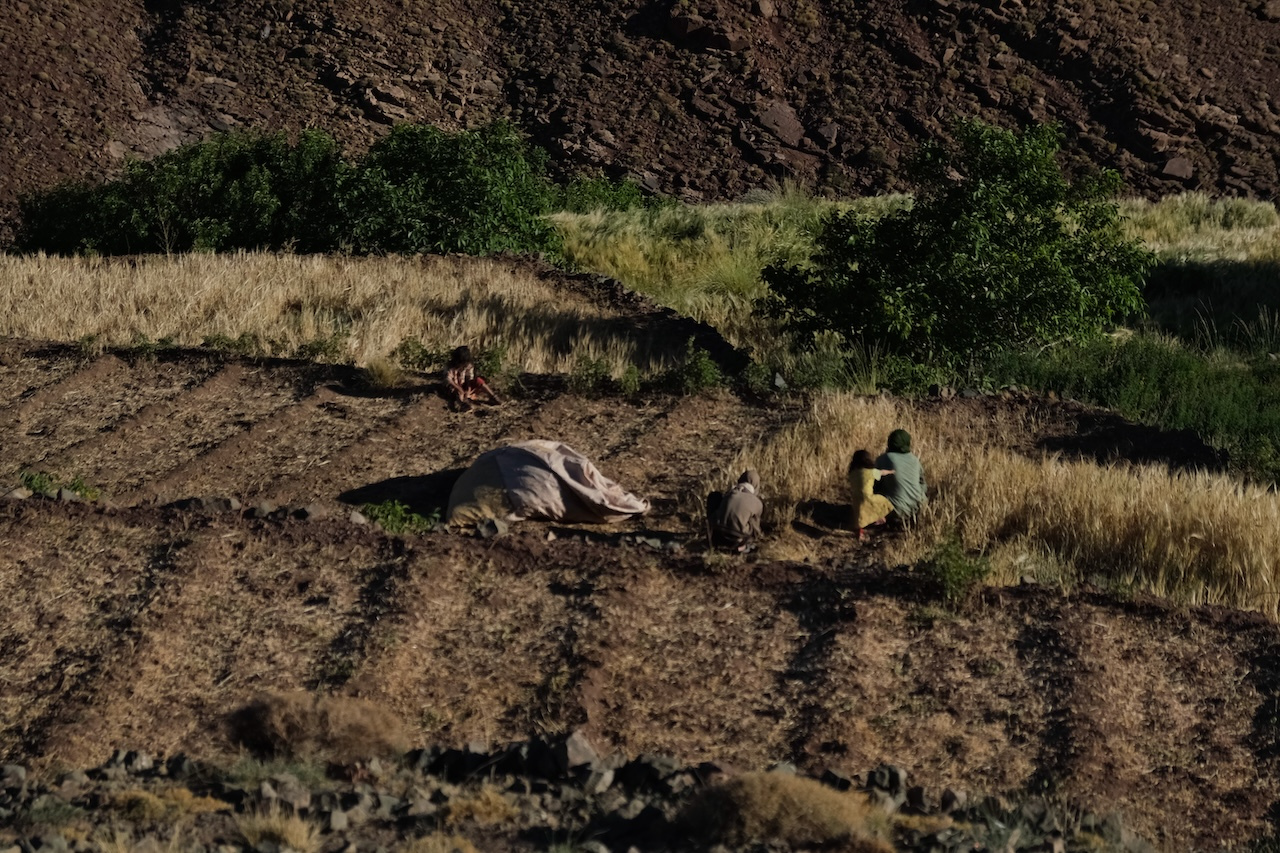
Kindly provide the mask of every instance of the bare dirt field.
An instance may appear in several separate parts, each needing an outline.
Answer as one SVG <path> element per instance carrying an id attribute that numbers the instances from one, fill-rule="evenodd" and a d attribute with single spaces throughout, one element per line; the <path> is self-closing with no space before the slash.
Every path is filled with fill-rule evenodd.
<path id="1" fill-rule="evenodd" d="M 0 594 L 8 604 L 0 629 L 0 756 L 39 766 L 90 766 L 120 747 L 231 756 L 226 715 L 265 690 L 306 688 L 375 700 L 402 716 L 417 743 L 496 743 L 583 727 L 596 740 L 633 755 L 651 751 L 750 769 L 787 759 L 804 769 L 861 773 L 883 760 L 899 764 L 934 792 L 947 785 L 992 792 L 1043 792 L 1092 811 L 1119 809 L 1141 834 L 1174 850 L 1242 841 L 1265 833 L 1280 793 L 1276 763 L 1280 630 L 1258 615 L 1033 585 L 990 589 L 959 616 L 943 610 L 920 575 L 878 559 L 880 540 L 863 546 L 831 526 L 840 494 L 821 494 L 788 535 L 805 537 L 805 562 L 705 556 L 691 496 L 739 447 L 795 420 L 801 407 L 757 406 L 731 395 L 588 399 L 565 392 L 562 377 L 526 377 L 503 406 L 453 413 L 425 376 L 395 390 L 369 390 L 352 368 L 174 350 L 145 358 L 9 340 L 0 370 L 0 483 L 17 485 L 21 470 L 44 470 L 103 490 L 96 504 L 30 499 L 0 503 Z M 486 541 L 456 532 L 397 537 L 348 519 L 353 504 L 397 497 L 424 512 L 445 501 L 450 473 L 493 446 L 530 437 L 557 437 L 591 456 L 605 473 L 654 503 L 649 516 L 604 531 L 522 524 L 508 536 Z M 1158 436 L 1072 404 L 982 398 L 920 403 L 965 411 L 977 430 L 1032 424 L 1020 451 L 1178 460 L 1205 452 L 1185 436 Z M 236 497 L 241 511 L 175 508 L 174 500 L 213 496 Z M 261 502 L 312 512 L 254 517 Z M 633 543 L 632 534 L 681 543 L 680 551 Z"/>

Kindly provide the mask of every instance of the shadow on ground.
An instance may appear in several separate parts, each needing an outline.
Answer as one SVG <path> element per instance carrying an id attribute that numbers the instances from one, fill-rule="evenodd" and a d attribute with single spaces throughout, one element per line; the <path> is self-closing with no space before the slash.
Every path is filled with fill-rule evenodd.
<path id="1" fill-rule="evenodd" d="M 466 468 L 458 467 L 419 476 L 404 476 L 391 478 L 346 491 L 336 496 L 339 501 L 352 505 L 377 504 L 394 501 L 404 504 L 410 511 L 426 515 L 437 509 L 447 508 L 451 490 Z"/>

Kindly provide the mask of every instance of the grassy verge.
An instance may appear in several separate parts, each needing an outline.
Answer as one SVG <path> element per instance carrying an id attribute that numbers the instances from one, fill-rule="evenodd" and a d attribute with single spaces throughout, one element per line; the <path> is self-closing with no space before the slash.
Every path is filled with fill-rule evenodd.
<path id="1" fill-rule="evenodd" d="M 776 327 L 752 314 L 754 301 L 766 293 L 760 271 L 773 262 L 799 263 L 808 257 L 822 218 L 837 203 L 815 199 L 791 187 L 738 203 L 696 206 L 675 205 L 585 214 L 559 213 L 552 218 L 563 239 L 565 258 L 576 266 L 614 277 L 633 289 L 698 320 L 712 324 L 733 343 L 763 357 L 775 354 Z M 886 196 L 839 203 L 875 216 L 908 202 L 904 196 Z"/>

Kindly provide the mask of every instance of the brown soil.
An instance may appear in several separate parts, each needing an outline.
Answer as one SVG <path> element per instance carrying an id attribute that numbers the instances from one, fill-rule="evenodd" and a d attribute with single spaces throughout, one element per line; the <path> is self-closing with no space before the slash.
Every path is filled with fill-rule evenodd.
<path id="1" fill-rule="evenodd" d="M 578 3 L 465 0 L 408 6 L 401 0 L 330 0 L 322 5 L 261 0 L 20 2 L 0 20 L 0 207 L 11 213 L 18 194 L 64 179 L 116 173 L 127 157 L 145 157 L 226 128 L 285 129 L 323 127 L 358 152 L 398 121 L 422 121 L 460 129 L 506 116 L 552 153 L 556 171 L 606 170 L 691 199 L 733 198 L 772 179 L 789 178 L 843 192 L 901 187 L 900 157 L 922 139 L 944 133 L 952 115 L 975 115 L 1003 124 L 1050 120 L 1062 124 L 1070 160 L 1119 168 L 1136 191 L 1152 195 L 1193 188 L 1273 198 L 1280 184 L 1274 138 L 1280 131 L 1280 7 L 1265 0 L 1134 2 L 1075 0 L 1052 4 L 968 0 L 838 3 L 821 0 Z"/>
<path id="2" fill-rule="evenodd" d="M 96 505 L 33 500 L 0 502 L 0 592 L 7 604 L 0 639 L 0 758 L 44 765 L 96 765 L 118 747 L 214 756 L 232 752 L 227 715 L 266 691 L 317 690 L 374 701 L 406 719 L 413 742 L 495 743 L 584 726 L 594 740 L 634 755 L 648 751 L 757 769 L 777 760 L 859 774 L 883 760 L 903 766 L 935 796 L 945 784 L 976 791 L 1045 792 L 1093 811 L 1121 810 L 1137 831 L 1171 849 L 1214 847 L 1262 835 L 1280 798 L 1275 714 L 1280 690 L 1280 629 L 1254 615 L 1028 586 L 989 590 L 962 617 L 945 616 L 915 576 L 828 529 L 820 501 L 801 522 L 818 537 L 809 564 L 707 560 L 685 499 L 701 477 L 744 443 L 798 418 L 802 406 L 759 407 L 731 396 L 588 399 L 562 393 L 563 380 L 532 377 L 504 406 L 452 413 L 424 377 L 411 389 L 369 392 L 348 368 L 180 351 L 138 360 L 123 352 L 85 359 L 73 348 L 6 340 L 0 369 L 1 483 L 14 483 L 24 467 L 84 478 L 107 496 Z M 649 517 L 605 531 L 527 524 L 493 542 L 447 533 L 400 537 L 348 522 L 350 504 L 398 497 L 427 512 L 447 495 L 448 476 L 490 446 L 534 436 L 560 438 L 595 459 L 605 473 L 655 502 Z M 1024 399 L 977 398 L 921 402 L 967 414 L 975 431 L 1022 435 L 1021 451 L 1212 464 L 1212 454 L 1188 436 L 1156 434 L 1076 404 Z M 318 510 L 315 520 L 180 510 L 164 505 L 181 497 L 218 495 Z M 636 532 L 684 543 L 677 554 L 623 541 Z"/>

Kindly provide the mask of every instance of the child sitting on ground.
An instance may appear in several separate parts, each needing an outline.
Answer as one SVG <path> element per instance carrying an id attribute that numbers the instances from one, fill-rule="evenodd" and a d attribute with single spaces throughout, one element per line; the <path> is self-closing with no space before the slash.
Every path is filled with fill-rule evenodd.
<path id="1" fill-rule="evenodd" d="M 878 469 L 869 451 L 862 448 L 853 455 L 848 471 L 848 475 L 852 491 L 851 523 L 857 530 L 860 541 L 866 539 L 865 527 L 874 524 L 882 524 L 894 508 L 888 498 L 874 492 L 874 484 L 881 476 L 894 474 L 894 470 Z"/>
<path id="2" fill-rule="evenodd" d="M 446 394 L 451 401 L 455 401 L 464 411 L 471 408 L 471 402 L 483 393 L 493 404 L 500 404 L 500 399 L 484 379 L 476 374 L 474 361 L 468 346 L 459 346 L 452 352 L 445 371 Z"/>

